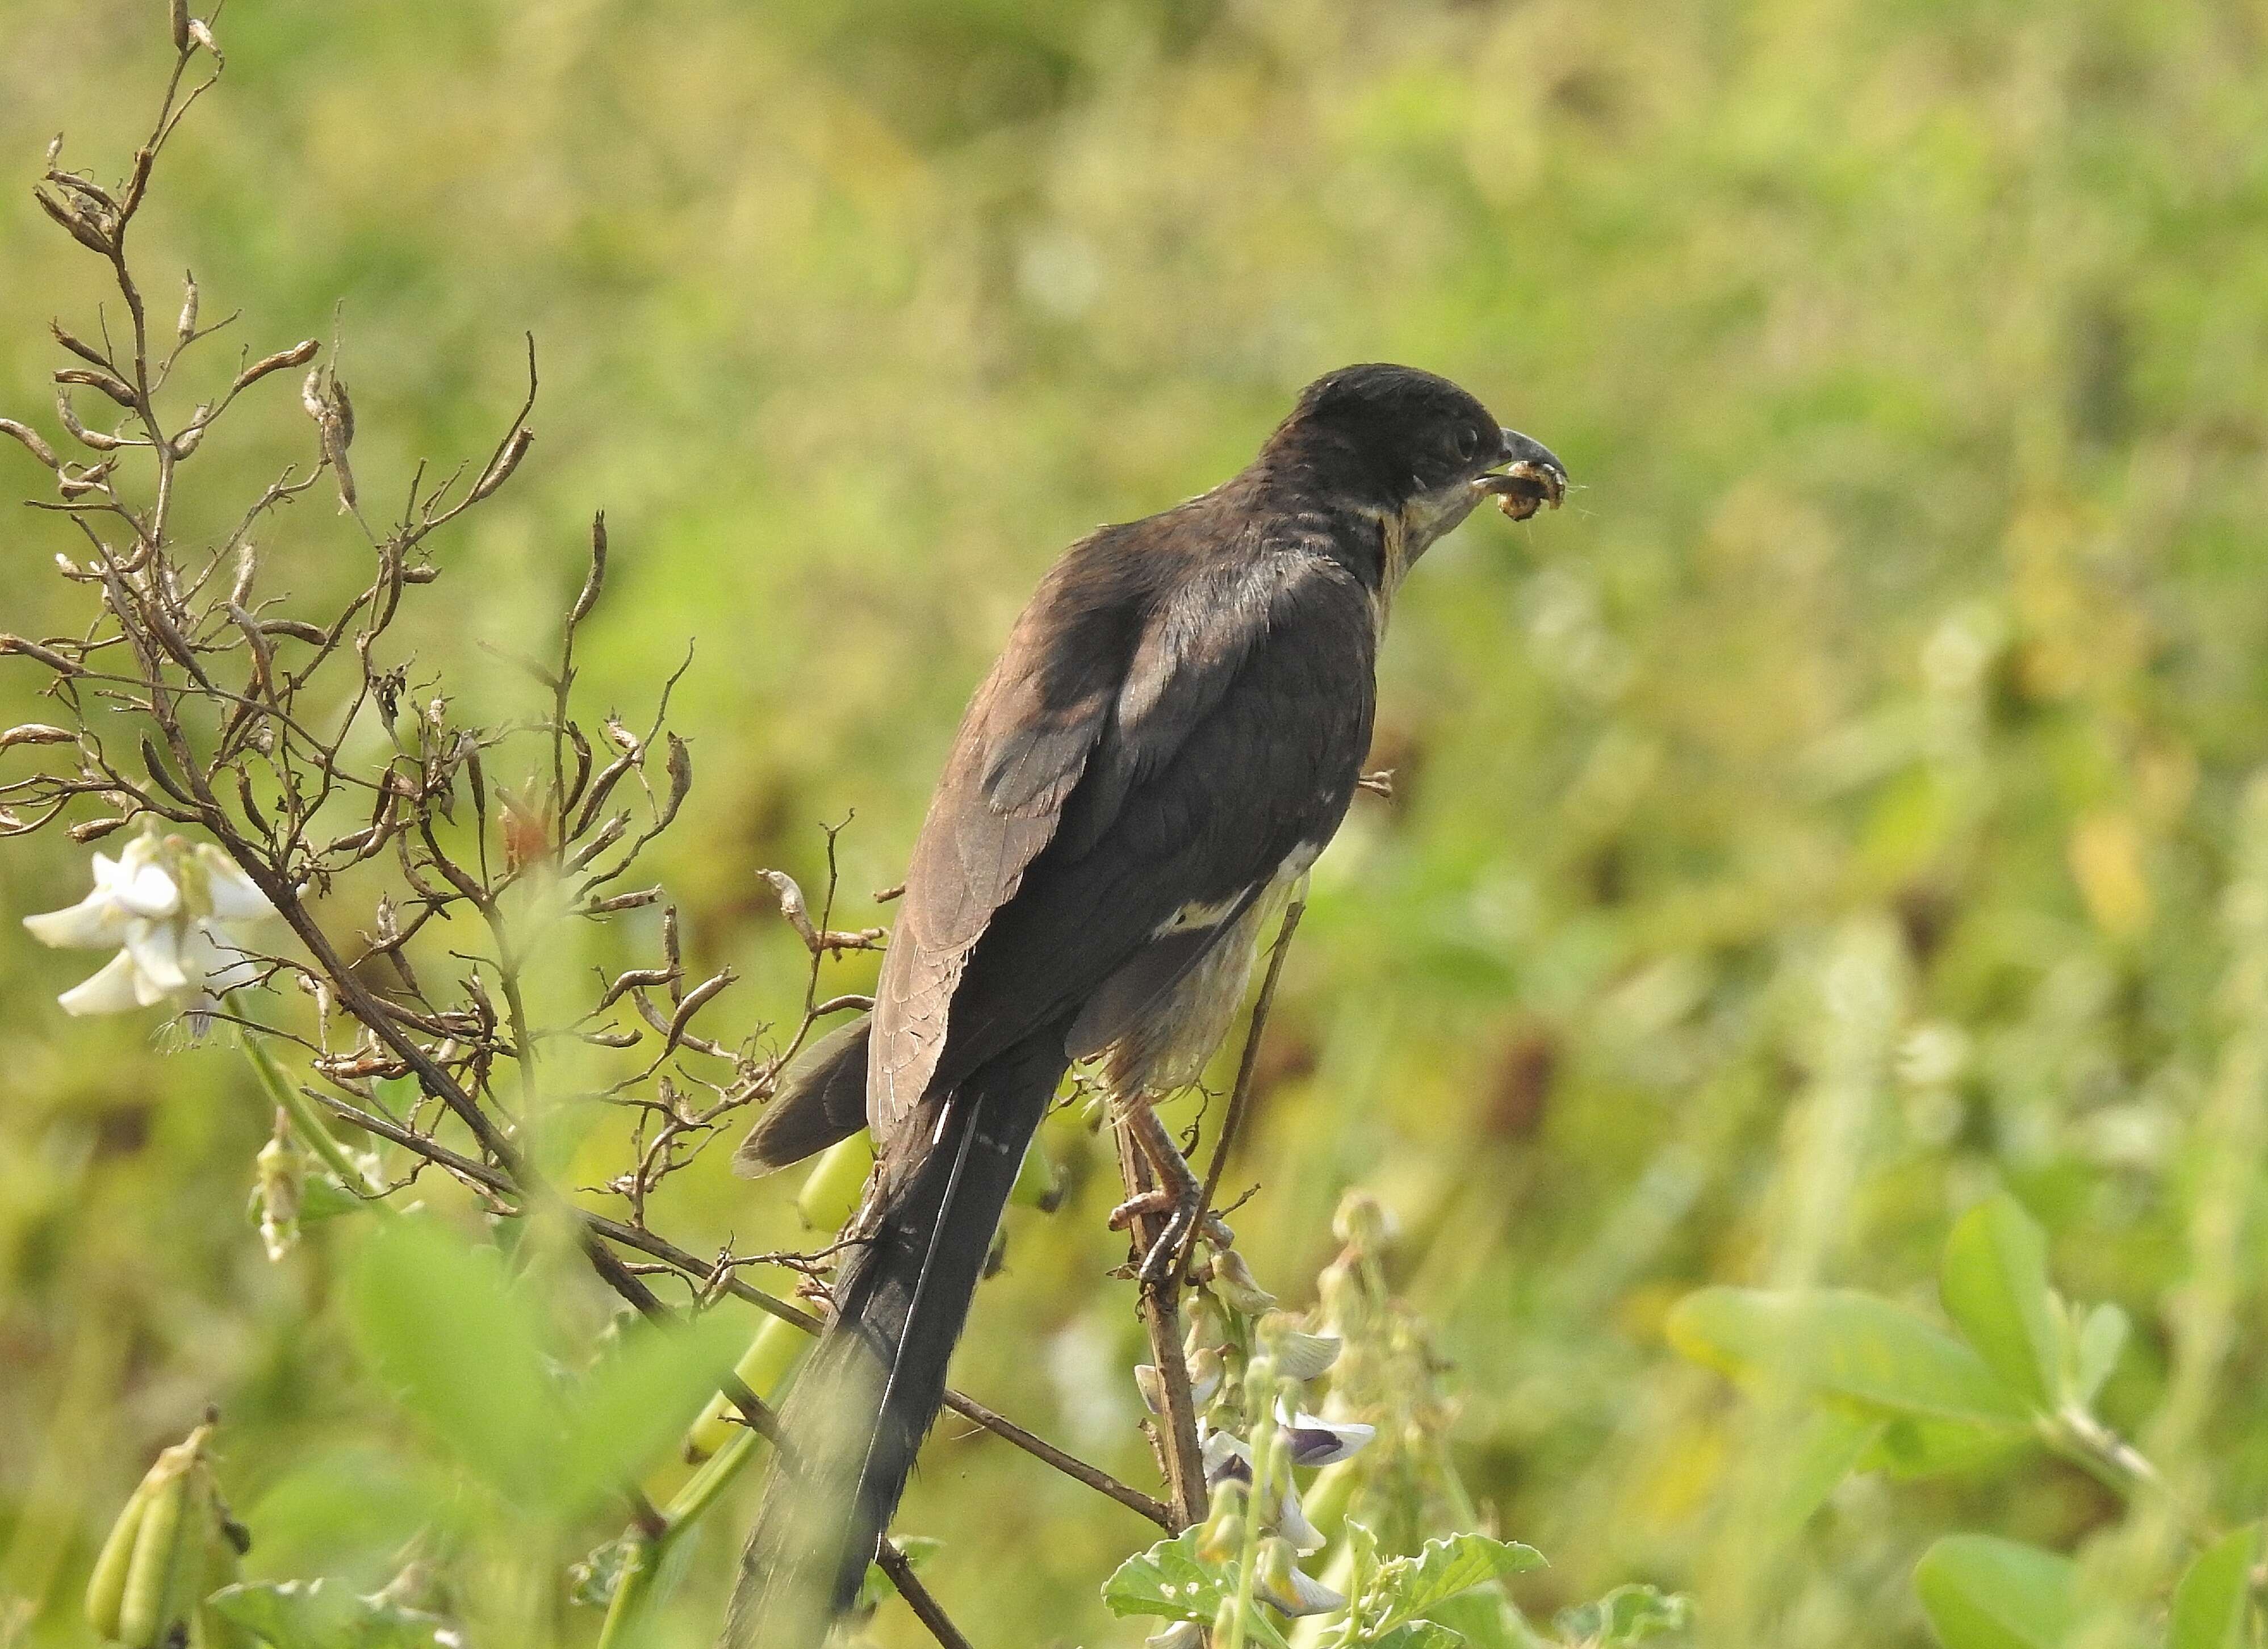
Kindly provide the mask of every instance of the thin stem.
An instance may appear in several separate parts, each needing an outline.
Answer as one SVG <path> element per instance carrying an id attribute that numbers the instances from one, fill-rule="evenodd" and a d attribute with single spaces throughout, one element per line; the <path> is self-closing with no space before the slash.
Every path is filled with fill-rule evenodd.
<path id="1" fill-rule="evenodd" d="M 1165 1461 L 1168 1503 L 1175 1532 L 1202 1520 L 1205 1508 L 1205 1489 L 1201 1449 L 1197 1438 L 1195 1410 L 1183 1348 L 1179 1300 L 1183 1272 L 1176 1266 L 1155 1282 L 1140 1283 L 1139 1307 L 1166 1402 L 1160 1452 Z M 1114 1134 L 1124 1183 L 1130 1198 L 1140 1197 L 1152 1188 L 1152 1175 L 1130 1124 L 1123 1119 L 1115 1124 Z M 1137 1215 L 1130 1223 L 1134 1262 L 1137 1267 L 1163 1237 L 1168 1216 L 1162 1212 Z"/>
<path id="2" fill-rule="evenodd" d="M 948 1390 L 944 1405 L 1007 1440 L 1083 1484 L 1108 1497 L 1170 1533 L 1178 1528 L 1173 1510 L 1160 1500 L 1122 1483 L 1100 1469 L 1071 1455 L 961 1393 Z"/>
<path id="3" fill-rule="evenodd" d="M 2121 1435 L 2082 1408 L 2070 1404 L 2040 1421 L 2039 1431 L 2050 1449 L 2080 1467 L 2116 1493 L 2131 1499 L 2144 1487 L 2155 1492 L 2181 1521 L 2191 1539 L 2200 1548 L 2211 1546 L 2222 1534 L 2211 1517 L 2178 1491 L 2151 1460 Z"/>
<path id="4" fill-rule="evenodd" d="M 917 1577 L 903 1552 L 885 1536 L 877 1546 L 876 1561 L 902 1598 L 943 1649 L 974 1649 L 971 1645 Z"/>
<path id="5" fill-rule="evenodd" d="M 368 1189 L 364 1175 L 297 1086 L 288 1080 L 279 1066 L 249 1027 L 252 1022 L 236 991 L 229 991 L 224 998 L 231 1014 L 240 1022 L 237 1040 L 275 1107 L 288 1115 L 298 1137 L 350 1190 L 358 1195 Z M 366 1198 L 389 1216 L 395 1211 L 381 1199 Z"/>

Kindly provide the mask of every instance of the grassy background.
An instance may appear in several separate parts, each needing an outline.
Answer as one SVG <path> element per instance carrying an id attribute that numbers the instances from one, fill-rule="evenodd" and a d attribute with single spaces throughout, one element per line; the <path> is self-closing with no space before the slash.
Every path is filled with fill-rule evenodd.
<path id="1" fill-rule="evenodd" d="M 2124 1303 L 2141 1329 L 2108 1406 L 2146 1429 L 2167 1385 L 2183 1300 L 2227 1298 L 2236 1327 L 2167 1464 L 2228 1519 L 2257 1514 L 2268 1483 L 2253 1163 L 2209 1209 L 2196 1190 L 2226 1131 L 2259 1138 L 2257 1085 L 2227 1085 L 2208 1131 L 2228 950 L 2216 918 L 2239 786 L 2268 753 L 2268 609 L 2262 582 L 2268 198 L 2261 21 L 2242 8 L 2122 0 L 1754 0 L 1749 4 L 881 1 L 861 6 L 236 4 L 219 26 L 229 75 L 182 133 L 143 238 L 152 270 L 185 264 L 261 349 L 339 328 L 365 490 L 394 497 L 416 458 L 482 450 L 518 396 L 523 330 L 542 350 L 539 444 L 512 490 L 453 542 L 419 623 L 421 658 L 475 703 L 512 700 L 475 644 L 534 644 L 580 577 L 582 520 L 608 510 L 618 576 L 589 645 L 594 703 L 643 703 L 690 637 L 699 650 L 678 703 L 702 776 L 668 865 L 699 960 L 742 967 L 745 1022 L 789 1012 L 801 981 L 750 868 L 818 876 L 823 822 L 843 819 L 846 889 L 892 884 L 961 702 L 1041 569 L 1073 536 L 1197 491 L 1243 461 L 1302 382 L 1350 359 L 1399 359 L 1447 372 L 1563 455 L 1580 486 L 1567 511 L 1515 529 L 1489 515 L 1435 551 L 1400 600 L 1383 667 L 1380 759 L 1402 773 L 1394 803 L 1364 799 L 1325 864 L 1270 1038 L 1265 1113 L 1238 1173 L 1266 1189 L 1238 1224 L 1261 1275 L 1298 1297 L 1343 1186 L 1369 1185 L 1402 1217 L 1405 1283 L 1455 1358 L 1469 1476 L 1504 1527 L 1553 1559 L 1519 1594 L 1540 1613 L 1631 1578 L 1693 1591 L 1718 1644 L 1920 1645 L 1905 1573 L 1929 1534 L 1959 1524 L 2072 1548 L 2123 1515 L 2086 1477 L 2030 1461 L 1917 1486 L 1859 1479 L 1792 1544 L 1769 1545 L 1738 1513 L 1775 1462 L 1726 1388 L 1666 1351 L 1661 1314 L 1702 1281 L 1826 1279 L 1922 1299 L 1949 1219 L 2003 1184 L 2047 1221 L 2067 1289 Z M 146 1022 L 67 1023 L 50 1004 L 78 960 L 40 953 L 0 930 L 0 1591 L 42 1604 L 25 1643 L 77 1643 L 76 1585 L 127 1485 L 209 1397 L 229 1414 L 225 1481 L 275 1538 L 255 1571 L 340 1564 L 373 1581 L 415 1514 L 382 1491 L 398 1422 L 357 1373 L 328 1303 L 346 1229 L 270 1268 L 239 1216 L 264 1119 L 225 1052 L 159 1056 Z M 38 216 L 26 188 L 49 134 L 108 175 L 153 102 L 164 40 L 151 5 L 0 2 L 0 410 L 48 425 L 48 313 L 89 322 L 90 261 Z M 1074 1127 L 1050 1130 L 1087 1188 L 1051 1225 L 1022 1215 L 958 1366 L 968 1389 L 1135 1476 L 1132 1311 L 1099 1219 L 1109 1186 Z M 1012 1453 L 946 1429 L 904 1518 L 951 1541 L 934 1585 L 980 1643 L 1132 1643 L 1094 1591 L 1143 1527 Z M 188 511 L 209 527 L 311 440 L 287 387 L 238 419 Z M 779 1193 L 732 1182 L 719 1159 L 681 1178 L 656 1219 L 694 1249 L 792 1231 Z M 33 633 L 85 622 L 45 566 L 60 537 L 28 515 L 0 525 L 0 624 Z M 352 540 L 310 502 L 263 541 L 311 596 L 358 576 Z M 81 855 L 46 839 L 0 852 L 0 906 L 13 915 L 77 897 Z M 718 1601 L 731 1541 L 710 1541 L 683 1612 L 688 1643 Z M 0 710 L 34 710 L 21 672 L 0 676 Z M 39 475 L 0 450 L 11 492 Z"/>

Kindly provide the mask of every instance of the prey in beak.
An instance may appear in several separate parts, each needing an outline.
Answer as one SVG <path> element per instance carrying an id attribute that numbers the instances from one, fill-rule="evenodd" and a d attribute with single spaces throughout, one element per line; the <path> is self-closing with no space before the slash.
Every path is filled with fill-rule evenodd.
<path id="1" fill-rule="evenodd" d="M 1547 447 L 1514 430 L 1504 429 L 1502 432 L 1503 453 L 1497 466 L 1469 483 L 1481 494 L 1493 498 L 1501 512 L 1513 520 L 1526 520 L 1545 506 L 1557 508 L 1562 504 L 1568 478 L 1564 465 Z"/>

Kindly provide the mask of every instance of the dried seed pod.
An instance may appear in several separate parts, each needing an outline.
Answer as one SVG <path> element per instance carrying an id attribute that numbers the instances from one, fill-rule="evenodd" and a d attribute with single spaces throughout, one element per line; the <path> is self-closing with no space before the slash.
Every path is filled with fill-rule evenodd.
<path id="1" fill-rule="evenodd" d="M 43 170 L 53 171 L 60 157 L 64 140 L 64 135 L 59 131 L 47 146 L 44 158 Z"/>
<path id="2" fill-rule="evenodd" d="M 75 843 L 85 845 L 101 839 L 127 825 L 130 821 L 123 816 L 108 816 L 80 822 L 69 828 L 67 834 Z"/>
<path id="3" fill-rule="evenodd" d="M 276 371 L 304 364 L 314 357 L 320 347 L 317 340 L 309 338 L 289 349 L 263 357 L 241 370 L 231 384 L 230 394 L 234 394 L 261 379 Z"/>
<path id="4" fill-rule="evenodd" d="M 119 438 L 105 432 L 91 431 L 85 427 L 77 416 L 67 389 L 58 389 L 57 409 L 59 420 L 69 433 L 80 443 L 92 450 L 102 452 L 114 451 L 126 444 Z"/>
<path id="5" fill-rule="evenodd" d="M 82 213 L 48 193 L 45 189 L 34 188 L 35 199 L 44 211 L 83 246 L 101 255 L 108 256 L 113 249 L 111 242 L 103 231 Z"/>
<path id="6" fill-rule="evenodd" d="M 58 474 L 57 490 L 68 499 L 99 490 L 115 466 L 115 459 L 107 459 L 99 464 L 90 467 L 67 465 L 63 472 Z M 77 474 L 69 473 L 77 468 Z"/>
<path id="7" fill-rule="evenodd" d="M 355 432 L 355 415 L 346 383 L 334 374 L 329 380 L 328 401 L 338 425 L 338 440 L 342 450 L 350 446 Z"/>
<path id="8" fill-rule="evenodd" d="M 169 21 L 173 45 L 177 53 L 186 54 L 191 47 L 190 16 L 186 0 L 169 0 Z"/>
<path id="9" fill-rule="evenodd" d="M 477 503 L 489 497 L 506 482 L 524 457 L 534 438 L 532 430 L 521 426 L 513 435 L 475 483 L 468 496 L 468 503 Z"/>
<path id="10" fill-rule="evenodd" d="M 107 356 L 67 330 L 57 321 L 50 321 L 50 333 L 59 345 L 82 360 L 97 368 L 107 371 L 112 370 L 112 364 Z"/>
<path id="11" fill-rule="evenodd" d="M 36 459 L 51 470 L 58 469 L 59 462 L 54 452 L 39 434 L 28 427 L 13 420 L 0 418 L 0 434 L 10 436 L 23 445 Z"/>
<path id="12" fill-rule="evenodd" d="M 587 617 L 596 602 L 602 589 L 607 568 L 608 542 L 603 511 L 594 514 L 591 534 L 591 561 L 585 584 L 571 612 L 569 623 L 578 623 Z"/>
<path id="13" fill-rule="evenodd" d="M 55 381 L 60 385 L 75 384 L 94 388 L 126 409 L 132 410 L 137 407 L 134 393 L 124 382 L 107 372 L 98 369 L 58 369 L 53 375 Z"/>
<path id="14" fill-rule="evenodd" d="M 225 58 L 219 48 L 208 24 L 204 19 L 193 18 L 189 22 L 188 30 L 191 38 L 218 63 L 225 63 Z"/>
<path id="15" fill-rule="evenodd" d="M 685 741 L 673 732 L 667 735 L 669 750 L 666 766 L 670 782 L 670 789 L 663 807 L 653 826 L 655 834 L 666 828 L 673 821 L 688 792 L 692 778 L 690 751 Z"/>
<path id="16" fill-rule="evenodd" d="M 201 402 L 196 408 L 190 422 L 171 442 L 172 450 L 176 459 L 185 458 L 194 453 L 201 443 L 209 425 L 212 409 L 210 402 Z"/>
<path id="17" fill-rule="evenodd" d="M 185 271 L 184 298 L 177 322 L 177 342 L 187 342 L 195 334 L 199 306 L 199 291 L 192 271 Z"/>
<path id="18" fill-rule="evenodd" d="M 0 732 L 0 751 L 19 745 L 52 745 L 75 742 L 76 735 L 67 729 L 46 724 L 27 723 Z"/>

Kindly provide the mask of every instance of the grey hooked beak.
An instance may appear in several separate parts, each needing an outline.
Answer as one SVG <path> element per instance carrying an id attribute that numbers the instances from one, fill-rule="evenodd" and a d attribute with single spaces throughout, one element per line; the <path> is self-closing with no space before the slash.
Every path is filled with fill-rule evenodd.
<path id="1" fill-rule="evenodd" d="M 1503 449 L 1498 467 L 1476 478 L 1472 484 L 1484 494 L 1494 497 L 1500 511 L 1513 520 L 1525 520 L 1547 505 L 1555 509 L 1562 504 L 1568 478 L 1564 465 L 1547 447 L 1519 431 L 1505 428 L 1502 432 Z"/>

